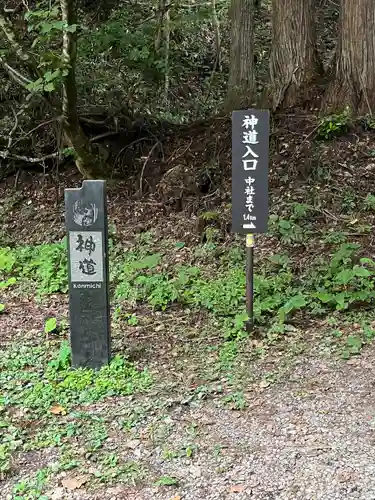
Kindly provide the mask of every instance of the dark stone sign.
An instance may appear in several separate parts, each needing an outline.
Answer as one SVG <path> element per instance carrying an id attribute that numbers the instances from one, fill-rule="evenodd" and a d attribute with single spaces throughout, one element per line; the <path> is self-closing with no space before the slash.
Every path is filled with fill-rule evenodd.
<path id="1" fill-rule="evenodd" d="M 264 110 L 248 109 L 250 110 L 233 111 L 232 116 L 232 232 L 244 234 L 263 233 L 267 232 L 268 222 L 268 167 L 269 145 L 269 112 Z"/>
<path id="2" fill-rule="evenodd" d="M 110 323 L 108 285 L 108 231 L 106 189 L 105 181 L 95 180 L 93 181 L 84 181 L 80 189 L 65 189 L 65 206 L 66 224 L 68 235 L 68 258 L 70 313 L 70 323 L 72 358 L 73 367 L 80 367 L 99 368 L 109 362 L 111 354 L 110 337 Z"/>

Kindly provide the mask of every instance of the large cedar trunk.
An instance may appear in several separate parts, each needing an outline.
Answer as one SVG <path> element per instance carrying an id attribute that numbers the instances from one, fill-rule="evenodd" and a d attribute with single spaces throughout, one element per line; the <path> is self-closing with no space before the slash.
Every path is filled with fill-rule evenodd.
<path id="1" fill-rule="evenodd" d="M 272 45 L 270 59 L 270 73 L 271 93 L 273 108 L 294 106 L 307 100 L 314 84 L 322 73 L 322 68 L 317 51 L 315 23 L 315 0 L 272 0 Z"/>
<path id="2" fill-rule="evenodd" d="M 255 88 L 254 69 L 254 51 L 253 46 L 254 24 L 253 10 L 254 8 L 254 0 L 231 0 L 230 10 L 231 30 L 231 54 L 227 100 L 227 110 L 233 110 L 240 107 L 245 108 L 253 103 L 254 92 Z"/>
<path id="3" fill-rule="evenodd" d="M 353 113 L 357 115 L 375 113 L 375 0 L 342 0 L 339 37 L 332 78 L 327 90 L 323 105 L 324 111 L 341 111 L 348 106 Z"/>

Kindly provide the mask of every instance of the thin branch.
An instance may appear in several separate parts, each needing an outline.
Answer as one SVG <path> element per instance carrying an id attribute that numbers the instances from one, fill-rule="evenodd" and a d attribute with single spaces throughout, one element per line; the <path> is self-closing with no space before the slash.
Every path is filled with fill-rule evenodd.
<path id="1" fill-rule="evenodd" d="M 159 52 L 161 44 L 161 36 L 163 25 L 164 18 L 167 11 L 170 7 L 170 5 L 166 5 L 165 0 L 161 0 L 159 6 L 158 11 L 155 13 L 153 17 L 157 17 L 158 15 L 158 25 L 157 32 L 154 45 L 155 51 L 157 53 Z"/>
<path id="2" fill-rule="evenodd" d="M 17 72 L 16 70 L 12 72 L 13 68 L 8 65 L 4 60 L 4 59 L 0 57 L 0 62 L 4 69 L 7 74 L 8 74 L 9 78 L 13 80 L 19 85 L 25 89 L 27 89 L 27 85 L 24 80 L 24 77 Z"/>
<path id="3" fill-rule="evenodd" d="M 145 169 L 148 162 L 149 161 L 154 150 L 158 145 L 161 145 L 160 141 L 157 141 L 153 146 L 150 151 L 143 165 L 140 178 L 140 188 L 139 186 L 140 197 L 142 196 L 143 186 L 143 178 Z"/>
<path id="4" fill-rule="evenodd" d="M 22 161 L 29 163 L 42 163 L 47 160 L 59 157 L 60 153 L 58 152 L 53 153 L 39 158 L 29 157 L 20 155 L 10 154 L 6 151 L 0 151 L 0 158 L 7 159 Z"/>
<path id="5" fill-rule="evenodd" d="M 25 61 L 30 62 L 30 56 L 24 51 L 22 46 L 17 39 L 12 24 L 0 13 L 0 27 L 4 33 L 9 42 L 11 47 L 16 53 L 21 60 Z"/>
<path id="6" fill-rule="evenodd" d="M 32 129 L 24 135 L 21 137 L 16 140 L 13 145 L 17 144 L 19 142 L 27 137 L 40 128 L 54 122 L 59 120 L 59 118 L 54 118 L 52 119 L 41 123 Z"/>
<path id="7" fill-rule="evenodd" d="M 24 85 L 32 83 L 32 80 L 31 80 L 23 75 L 17 70 L 11 66 L 6 62 L 2 60 L 2 63 L 5 69 L 20 80 Z"/>
<path id="8" fill-rule="evenodd" d="M 114 165 L 116 165 L 118 160 L 120 156 L 125 150 L 138 143 L 144 140 L 145 140 L 149 139 L 146 137 L 142 137 L 130 143 L 125 145 L 118 153 L 114 161 Z"/>
<path id="9" fill-rule="evenodd" d="M 8 151 L 9 152 L 12 145 L 14 135 L 18 127 L 19 122 L 18 119 L 19 115 L 22 113 L 23 109 L 23 107 L 21 107 L 21 108 L 16 114 L 13 109 L 13 111 L 15 116 L 15 122 L 13 127 L 10 132 L 8 136 L 8 145 L 7 143 L 6 151 Z"/>
<path id="10" fill-rule="evenodd" d="M 17 12 L 20 9 L 21 5 L 25 2 L 21 1 L 19 3 L 14 6 L 10 7 L 6 6 L 4 6 L 3 11 L 6 13 L 13 14 Z"/>
<path id="11" fill-rule="evenodd" d="M 165 104 L 168 108 L 168 98 L 170 82 L 169 77 L 169 73 L 170 39 L 170 14 L 168 9 L 165 14 L 165 25 L 164 29 L 165 35 L 165 75 L 164 96 Z"/>
<path id="12" fill-rule="evenodd" d="M 217 70 L 217 69 L 221 69 L 221 42 L 220 29 L 220 25 L 216 9 L 216 0 L 212 0 L 212 5 L 211 3 L 212 11 L 212 23 L 214 28 L 215 34 L 215 45 L 216 57 L 213 72 Z"/>
<path id="13" fill-rule="evenodd" d="M 93 143 L 99 140 L 109 137 L 116 136 L 120 135 L 120 132 L 116 131 L 108 131 L 91 138 L 90 138 L 89 142 L 92 143 Z"/>

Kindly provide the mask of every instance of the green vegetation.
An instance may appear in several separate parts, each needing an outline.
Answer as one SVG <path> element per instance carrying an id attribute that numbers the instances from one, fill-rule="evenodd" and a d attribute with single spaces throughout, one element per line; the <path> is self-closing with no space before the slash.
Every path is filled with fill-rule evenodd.
<path id="1" fill-rule="evenodd" d="M 101 401 L 106 398 L 131 395 L 136 392 L 148 390 L 152 382 L 151 375 L 146 371 L 139 372 L 133 365 L 119 356 L 115 356 L 110 365 L 97 372 L 89 369 L 71 370 L 70 365 L 70 349 L 67 342 L 63 342 L 57 352 L 58 341 L 54 344 L 37 346 L 12 344 L 3 352 L 0 362 L 0 426 L 3 430 L 0 437 L 0 477 L 12 469 L 11 456 L 15 451 L 30 450 L 56 446 L 66 450 L 68 440 L 78 435 L 86 436 L 88 451 L 100 448 L 108 436 L 101 420 L 78 411 L 76 421 L 66 421 L 62 424 L 56 424 L 55 419 L 61 416 L 74 414 L 75 408 Z M 46 475 L 39 472 L 35 480 L 23 482 L 15 486 L 14 492 L 20 495 L 25 492 L 32 498 L 45 482 Z M 131 472 L 135 467 L 129 469 L 129 464 L 122 466 L 110 463 L 113 472 L 100 474 L 100 480 Z M 31 437 L 23 428 L 23 420 L 30 421 L 38 421 L 38 432 Z M 19 417 L 13 425 L 10 419 L 11 411 L 16 411 Z M 71 462 L 69 467 L 60 464 L 63 468 L 77 467 L 79 463 Z"/>
<path id="2" fill-rule="evenodd" d="M 310 204 L 287 203 L 277 216 L 271 216 L 268 238 L 275 249 L 256 261 L 255 284 L 255 309 L 256 331 L 254 337 L 245 333 L 244 324 L 247 318 L 245 304 L 245 254 L 242 240 L 234 238 L 229 246 L 218 237 L 203 244 L 190 243 L 171 238 L 156 238 L 153 231 L 137 234 L 125 251 L 116 234 L 116 228 L 111 225 L 110 258 L 112 321 L 115 355 L 110 365 L 96 372 L 89 369 L 72 370 L 70 346 L 66 339 L 67 319 L 51 311 L 39 324 L 39 334 L 28 336 L 27 330 L 7 343 L 0 360 L 0 477 L 10 479 L 15 472 L 15 458 L 27 452 L 53 453 L 54 459 L 13 482 L 13 498 L 42 498 L 59 473 L 66 472 L 85 475 L 88 468 L 93 471 L 85 480 L 88 488 L 99 488 L 101 484 L 145 482 L 161 488 L 177 486 L 179 481 L 172 476 L 149 472 L 142 458 L 127 452 L 139 443 L 140 427 L 144 431 L 147 415 L 159 415 L 146 428 L 151 442 L 156 446 L 163 461 L 195 460 L 200 451 L 199 439 L 192 431 L 177 443 L 167 441 L 174 428 L 163 416 L 172 396 L 150 398 L 141 403 L 141 394 L 157 394 L 171 383 L 156 361 L 156 375 L 142 365 L 151 347 L 143 345 L 137 334 L 155 335 L 153 349 L 163 349 L 162 327 L 176 339 L 174 372 L 193 374 L 191 387 L 182 386 L 181 400 L 183 405 L 196 404 L 210 398 L 226 410 L 247 411 L 250 386 L 257 385 L 261 391 L 276 383 L 292 368 L 298 356 L 309 348 L 304 329 L 307 319 L 325 325 L 313 345 L 321 356 L 336 356 L 346 360 L 361 353 L 363 348 L 374 340 L 375 330 L 370 310 L 375 296 L 374 282 L 375 263 L 360 242 L 353 242 L 346 221 L 329 228 L 317 225 L 317 212 Z M 50 296 L 67 296 L 66 247 L 64 241 L 50 244 L 22 246 L 12 245 L 0 248 L 0 283 L 6 294 L 1 314 L 5 319 L 12 308 L 12 298 L 23 300 L 33 294 L 39 302 L 48 303 Z M 367 226 L 374 207 L 370 196 L 361 203 L 356 225 L 359 237 L 368 234 L 358 228 Z M 277 363 L 257 372 L 253 368 L 267 362 L 268 355 L 278 351 Z M 130 440 L 129 448 L 111 449 L 113 431 L 119 444 Z M 345 196 L 336 201 L 341 208 Z M 135 341 L 130 349 L 129 341 L 134 335 Z M 196 317 L 200 324 L 195 330 Z"/>
<path id="3" fill-rule="evenodd" d="M 240 247 L 233 247 L 229 253 L 222 253 L 220 257 L 214 258 L 209 266 L 196 264 L 170 264 L 170 254 L 163 256 L 162 252 L 147 253 L 149 247 L 141 244 L 133 251 L 126 253 L 121 261 L 118 256 L 123 254 L 118 246 L 112 248 L 111 274 L 114 285 L 113 299 L 117 305 L 117 315 L 121 315 L 124 304 L 132 305 L 147 304 L 157 310 L 165 310 L 173 304 L 206 311 L 223 320 L 223 325 L 230 326 L 240 333 L 246 319 L 244 300 L 245 280 L 243 252 Z M 344 310 L 357 305 L 370 305 L 375 297 L 374 281 L 375 263 L 372 259 L 358 256 L 361 250 L 359 244 L 343 243 L 332 246 L 330 258 L 314 257 L 305 270 L 297 274 L 293 269 L 293 262 L 287 254 L 271 254 L 257 269 L 255 277 L 255 320 L 261 324 L 283 323 L 298 311 L 314 315 L 327 314 L 331 309 Z M 53 292 L 66 290 L 66 253 L 63 243 L 36 247 L 0 248 L 0 277 L 7 286 L 33 281 L 37 293 L 42 296 Z M 302 236 L 306 237 L 302 227 L 296 233 L 296 226 L 290 221 L 273 219 L 278 225 L 273 227 L 275 234 L 283 243 L 300 241 Z M 46 333 L 56 329 L 56 319 L 50 317 L 45 326 Z M 129 325 L 136 325 L 138 320 L 133 314 L 126 316 Z M 329 241 L 334 242 L 332 233 Z"/>

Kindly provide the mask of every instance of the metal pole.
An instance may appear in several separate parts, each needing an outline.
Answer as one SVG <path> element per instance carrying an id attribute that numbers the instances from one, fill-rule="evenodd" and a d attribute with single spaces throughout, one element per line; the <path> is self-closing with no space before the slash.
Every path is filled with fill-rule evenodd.
<path id="1" fill-rule="evenodd" d="M 254 261 L 254 256 L 253 252 L 254 246 L 254 234 L 247 234 L 246 237 L 246 300 L 248 319 L 246 323 L 246 331 L 249 333 L 253 332 L 254 324 L 254 310 L 253 306 L 254 298 L 254 275 L 253 271 Z"/>

